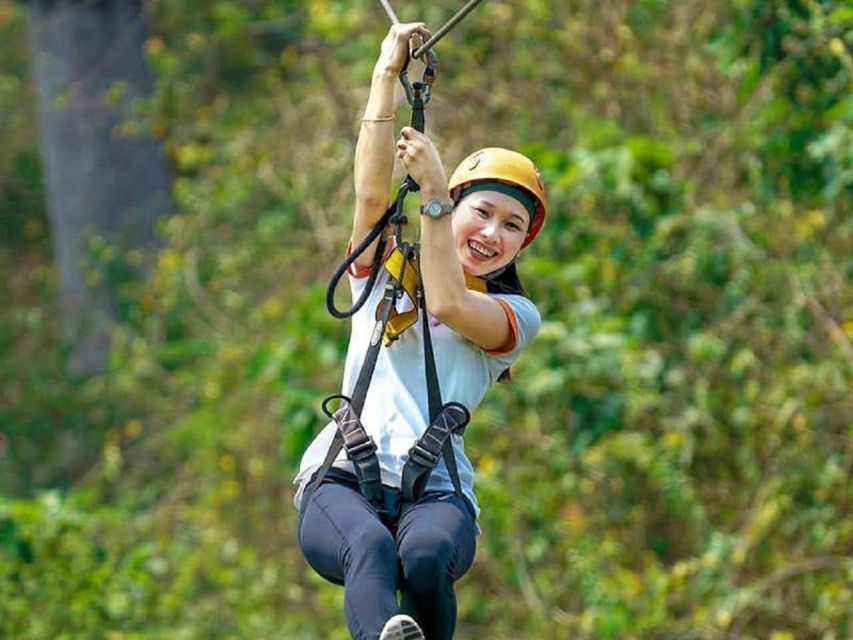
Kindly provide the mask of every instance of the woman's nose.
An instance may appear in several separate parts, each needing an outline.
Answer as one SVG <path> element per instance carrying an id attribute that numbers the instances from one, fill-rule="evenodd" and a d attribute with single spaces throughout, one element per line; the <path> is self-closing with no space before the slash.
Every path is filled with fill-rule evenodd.
<path id="1" fill-rule="evenodd" d="M 491 219 L 486 221 L 482 227 L 481 230 L 482 235 L 486 238 L 495 239 L 498 235 L 498 226 L 495 220 Z"/>

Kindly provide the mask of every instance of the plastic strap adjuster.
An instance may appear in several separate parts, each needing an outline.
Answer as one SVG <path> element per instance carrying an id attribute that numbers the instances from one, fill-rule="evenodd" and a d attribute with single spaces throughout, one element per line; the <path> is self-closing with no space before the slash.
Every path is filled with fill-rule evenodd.
<path id="1" fill-rule="evenodd" d="M 410 449 L 409 453 L 410 459 L 416 463 L 428 468 L 434 468 L 438 461 L 440 454 L 437 455 L 425 448 L 418 442 Z"/>
<path id="2" fill-rule="evenodd" d="M 370 436 L 366 436 L 364 439 L 352 444 L 346 444 L 345 447 L 348 455 L 351 460 L 362 460 L 371 456 L 376 452 L 377 448 L 373 440 Z"/>

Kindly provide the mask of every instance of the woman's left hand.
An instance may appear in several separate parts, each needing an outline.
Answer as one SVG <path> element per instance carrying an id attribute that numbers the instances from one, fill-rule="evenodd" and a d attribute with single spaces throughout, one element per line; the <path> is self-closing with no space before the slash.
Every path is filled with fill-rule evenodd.
<path id="1" fill-rule="evenodd" d="M 422 198 L 437 197 L 447 197 L 447 176 L 435 145 L 427 135 L 411 127 L 404 127 L 401 132 L 401 136 L 396 145 L 397 153 L 408 173 L 418 184 L 421 188 Z"/>

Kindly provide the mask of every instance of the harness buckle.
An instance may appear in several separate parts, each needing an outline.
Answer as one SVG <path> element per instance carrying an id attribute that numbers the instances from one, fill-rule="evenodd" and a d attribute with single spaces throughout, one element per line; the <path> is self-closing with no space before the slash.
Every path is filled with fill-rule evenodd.
<path id="1" fill-rule="evenodd" d="M 438 462 L 439 456 L 434 454 L 425 448 L 418 442 L 416 442 L 409 452 L 410 459 L 422 466 L 430 468 L 434 468 Z"/>
<path id="2" fill-rule="evenodd" d="M 347 445 L 346 448 L 347 453 L 350 459 L 354 461 L 359 461 L 370 457 L 376 452 L 377 448 L 371 436 L 366 436 L 365 439 L 352 445 Z"/>

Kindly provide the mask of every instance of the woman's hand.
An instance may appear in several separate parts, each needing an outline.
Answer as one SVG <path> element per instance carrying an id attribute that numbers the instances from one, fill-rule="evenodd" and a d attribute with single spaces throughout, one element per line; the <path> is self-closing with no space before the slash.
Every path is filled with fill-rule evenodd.
<path id="1" fill-rule="evenodd" d="M 409 56 L 409 44 L 412 39 L 412 45 L 416 48 L 429 38 L 431 34 L 424 23 L 420 22 L 393 24 L 382 43 L 379 57 L 376 64 L 376 70 L 398 74 L 405 66 Z"/>
<path id="2" fill-rule="evenodd" d="M 427 200 L 432 197 L 447 198 L 447 188 L 448 180 L 438 152 L 434 144 L 427 135 L 407 126 L 402 129 L 401 136 L 396 145 L 397 153 L 409 175 L 417 182 L 421 189 L 421 200 Z"/>

